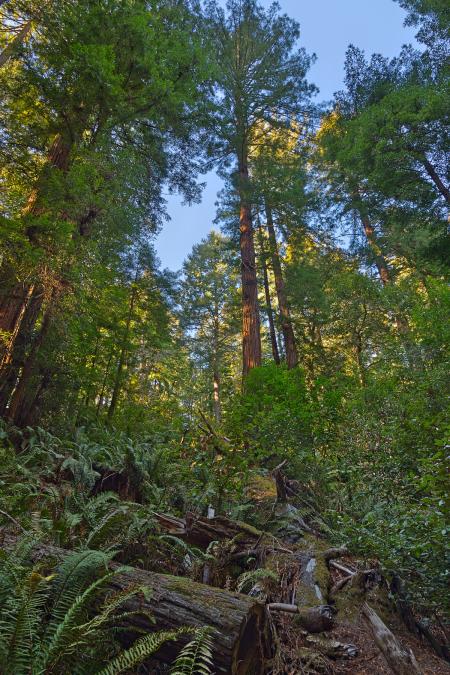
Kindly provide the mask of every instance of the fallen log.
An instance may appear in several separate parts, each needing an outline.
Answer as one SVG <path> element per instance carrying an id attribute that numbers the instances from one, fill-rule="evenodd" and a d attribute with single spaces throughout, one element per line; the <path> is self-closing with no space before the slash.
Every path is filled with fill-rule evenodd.
<path id="1" fill-rule="evenodd" d="M 239 547 L 246 549 L 252 549 L 256 543 L 262 539 L 263 533 L 255 528 L 245 523 L 238 521 L 234 521 L 224 516 L 218 516 L 211 518 L 196 517 L 192 514 L 188 513 L 185 519 L 185 532 L 184 537 L 189 543 L 206 548 L 213 541 L 219 541 L 235 539 L 239 540 Z"/>
<path id="2" fill-rule="evenodd" d="M 383 622 L 373 609 L 365 602 L 362 608 L 362 613 L 368 622 L 370 627 L 376 644 L 382 653 L 392 671 L 396 675 L 423 675 L 412 651 L 405 648 Z"/>
<path id="3" fill-rule="evenodd" d="M 214 666 L 217 673 L 228 673 L 234 675 L 259 675 L 263 673 L 265 661 L 273 656 L 273 647 L 270 616 L 264 604 L 248 596 L 200 584 L 185 578 L 147 572 L 139 569 L 128 568 L 114 576 L 107 586 L 112 590 L 119 591 L 135 585 L 146 585 L 150 591 L 148 599 L 140 596 L 129 599 L 123 606 L 124 611 L 135 611 L 150 612 L 155 621 L 151 624 L 144 614 L 130 616 L 126 621 L 126 628 L 144 630 L 150 632 L 172 629 L 182 626 L 210 626 L 214 630 L 213 649 Z M 62 560 L 69 552 L 59 548 L 38 543 L 33 548 L 29 558 L 34 562 L 47 558 Z M 167 664 L 172 663 L 183 643 L 182 642 L 165 644 L 155 657 L 160 663 Z M 18 537 L 3 533 L 0 548 L 13 550 Z M 116 563 L 110 563 L 111 570 L 121 568 Z"/>

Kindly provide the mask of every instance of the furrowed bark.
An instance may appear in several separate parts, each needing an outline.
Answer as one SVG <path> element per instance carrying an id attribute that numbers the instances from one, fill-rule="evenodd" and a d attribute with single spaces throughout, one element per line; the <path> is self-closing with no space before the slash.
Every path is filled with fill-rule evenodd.
<path id="1" fill-rule="evenodd" d="M 242 327 L 243 362 L 243 377 L 247 375 L 251 369 L 261 365 L 261 350 L 260 323 L 255 255 L 251 209 L 248 194 L 248 186 L 249 178 L 247 158 L 244 152 L 244 156 L 239 158 L 240 198 L 240 240 L 241 262 L 242 297 L 243 318 Z"/>

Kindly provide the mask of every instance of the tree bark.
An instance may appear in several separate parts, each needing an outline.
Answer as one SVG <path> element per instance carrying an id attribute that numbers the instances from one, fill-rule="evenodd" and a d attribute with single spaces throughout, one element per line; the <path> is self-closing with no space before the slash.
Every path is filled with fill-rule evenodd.
<path id="1" fill-rule="evenodd" d="M 2 302 L 3 311 L 0 311 L 0 331 L 8 333 L 6 344 L 2 351 L 2 362 L 0 368 L 0 379 L 4 385 L 7 380 L 11 380 L 10 376 L 11 370 L 17 373 L 21 365 L 31 332 L 39 316 L 44 299 L 45 292 L 43 279 L 48 276 L 48 271 L 45 266 L 35 273 L 41 277 L 42 281 L 36 281 L 31 284 L 25 285 L 15 280 L 9 293 Z M 59 134 L 52 143 L 48 153 L 46 171 L 50 168 L 55 168 L 65 172 L 68 168 L 71 146 Z M 38 185 L 31 193 L 23 213 L 24 217 L 39 213 L 39 198 L 40 190 Z M 31 247 L 36 244 L 37 231 L 34 225 L 30 224 L 26 231 Z M 7 367 L 7 371 L 3 371 L 3 366 Z M 17 352 L 15 345 L 19 342 Z M 6 403 L 0 403 L 0 408 Z M 4 397 L 0 395 L 2 402 Z"/>
<path id="2" fill-rule="evenodd" d="M 263 273 L 263 277 L 266 303 L 266 310 L 268 319 L 270 339 L 274 361 L 278 365 L 280 365 L 280 357 L 278 345 L 275 325 L 271 301 L 269 281 L 267 265 L 267 257 L 265 249 L 263 235 L 261 230 L 259 227 L 259 239 L 261 255 L 260 254 Z"/>
<path id="3" fill-rule="evenodd" d="M 128 350 L 128 342 L 132 317 L 137 290 L 136 284 L 138 275 L 137 274 L 131 291 L 129 309 L 126 321 L 125 331 L 115 377 L 112 396 L 107 415 L 107 419 L 111 420 L 117 406 L 122 384 L 122 376 Z"/>
<path id="4" fill-rule="evenodd" d="M 279 309 L 281 317 L 281 324 L 285 347 L 287 365 L 289 369 L 295 368 L 298 364 L 299 360 L 296 342 L 291 319 L 290 309 L 286 294 L 278 248 L 274 226 L 272 210 L 270 206 L 266 201 L 266 215 L 270 249 L 275 280 Z"/>
<path id="5" fill-rule="evenodd" d="M 220 323 L 219 310 L 217 296 L 216 297 L 214 311 L 214 328 L 213 347 L 214 351 L 213 356 L 213 410 L 216 423 L 220 424 L 222 417 L 220 387 L 221 382 L 219 366 L 219 341 Z"/>
<path id="6" fill-rule="evenodd" d="M 197 583 L 189 579 L 129 568 L 113 577 L 109 583 L 110 590 L 119 592 L 135 585 L 145 585 L 150 591 L 148 599 L 141 596 L 129 599 L 123 606 L 124 611 L 150 612 L 155 622 L 150 622 L 143 614 L 130 616 L 125 624 L 128 629 L 142 629 L 147 632 L 176 629 L 181 626 L 210 626 L 213 630 L 213 657 L 215 672 L 236 675 L 263 675 L 265 661 L 272 657 L 273 651 L 270 617 L 265 606 L 251 597 Z M 36 562 L 48 557 L 59 560 L 63 559 L 69 552 L 55 547 L 37 543 L 29 556 Z M 163 664 L 172 663 L 180 648 L 180 642 L 166 644 L 153 658 Z M 3 549 L 13 549 L 17 538 L 6 534 L 1 545 Z M 119 565 L 110 562 L 110 569 L 118 569 Z"/>
<path id="7" fill-rule="evenodd" d="M 369 247 L 373 253 L 375 266 L 376 266 L 382 283 L 386 286 L 390 281 L 390 271 L 387 262 L 382 253 L 378 244 L 374 229 L 367 215 L 364 214 L 362 210 L 358 210 L 363 228 Z"/>
<path id="8" fill-rule="evenodd" d="M 36 286 L 33 284 L 28 286 L 24 286 L 19 290 L 19 286 L 16 286 L 13 292 L 17 295 L 6 295 L 0 305 L 0 331 L 3 335 L 2 337 L 3 343 L 0 354 L 0 371 L 11 362 L 14 344 L 17 337 L 28 306 L 31 301 Z"/>
<path id="9" fill-rule="evenodd" d="M 428 175 L 431 179 L 441 194 L 446 200 L 449 205 L 450 203 L 450 189 L 445 185 L 432 164 L 426 157 L 422 160 L 426 171 Z"/>
<path id="10" fill-rule="evenodd" d="M 374 637 L 375 642 L 385 658 L 393 673 L 397 675 L 423 675 L 411 650 L 407 650 L 403 646 L 397 639 L 371 607 L 366 603 L 362 607 L 362 612 L 369 624 Z"/>
<path id="11" fill-rule="evenodd" d="M 31 19 L 24 23 L 22 27 L 15 37 L 12 40 L 3 50 L 0 54 L 0 68 L 2 68 L 14 54 L 16 50 L 20 47 L 30 32 L 32 28 L 32 23 Z"/>
<path id="12" fill-rule="evenodd" d="M 251 209 L 248 192 L 249 177 L 247 157 L 245 151 L 239 159 L 239 175 L 240 183 L 239 187 L 240 207 L 240 241 L 241 263 L 242 297 L 243 318 L 242 329 L 243 359 L 243 377 L 247 375 L 251 369 L 261 365 L 261 350 L 260 323 L 255 255 Z"/>
<path id="13" fill-rule="evenodd" d="M 48 306 L 45 312 L 39 332 L 32 345 L 24 363 L 19 379 L 12 395 L 8 410 L 8 417 L 15 425 L 19 427 L 27 425 L 29 417 L 32 413 L 33 401 L 37 400 L 37 393 L 40 389 L 40 383 L 37 383 L 33 391 L 31 387 L 33 376 L 36 376 L 36 368 L 40 349 L 50 329 L 56 302 L 56 291 L 53 290 Z"/>
<path id="14" fill-rule="evenodd" d="M 42 286 L 36 284 L 32 286 L 32 291 L 23 313 L 17 326 L 17 333 L 14 337 L 14 341 L 8 345 L 8 350 L 4 357 L 0 371 L 0 415 L 4 415 L 6 411 L 12 393 L 17 382 L 20 370 L 24 365 L 28 348 L 30 343 L 33 329 L 42 306 L 44 293 Z"/>

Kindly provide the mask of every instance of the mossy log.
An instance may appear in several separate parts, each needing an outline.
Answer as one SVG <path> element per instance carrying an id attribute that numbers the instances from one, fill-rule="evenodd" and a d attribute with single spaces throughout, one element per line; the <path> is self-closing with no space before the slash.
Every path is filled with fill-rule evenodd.
<path id="1" fill-rule="evenodd" d="M 182 626 L 210 626 L 214 629 L 213 654 L 215 672 L 236 675 L 260 675 L 264 670 L 264 663 L 273 656 L 273 647 L 270 616 L 264 604 L 248 596 L 200 584 L 185 578 L 153 573 L 137 569 L 129 568 L 115 575 L 108 585 L 113 590 L 125 589 L 135 585 L 145 585 L 149 590 L 149 596 L 147 600 L 141 596 L 129 599 L 122 608 L 127 611 L 137 610 L 150 613 L 155 621 L 151 624 L 144 614 L 127 617 L 126 628 L 145 630 L 151 632 L 176 628 Z M 69 553 L 65 550 L 37 543 L 29 556 L 34 563 L 47 558 L 61 560 Z M 180 649 L 181 643 L 167 643 L 158 653 L 156 658 L 161 664 L 171 663 Z M 0 547 L 6 549 L 14 548 L 17 538 L 13 536 L 4 534 L 0 541 Z M 119 569 L 119 565 L 111 562 L 110 569 Z"/>

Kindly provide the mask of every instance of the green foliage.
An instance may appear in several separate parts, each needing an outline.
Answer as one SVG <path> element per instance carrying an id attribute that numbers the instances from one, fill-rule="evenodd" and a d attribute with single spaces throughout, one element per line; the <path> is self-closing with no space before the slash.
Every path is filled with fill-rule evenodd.
<path id="1" fill-rule="evenodd" d="M 263 586 L 271 582 L 278 582 L 278 575 L 271 570 L 263 568 L 260 568 L 242 573 L 237 580 L 237 584 L 236 588 L 239 593 L 248 593 L 257 584 Z"/>
<path id="2" fill-rule="evenodd" d="M 102 553 L 93 551 L 70 554 L 51 574 L 43 573 L 43 563 L 30 568 L 25 561 L 34 542 L 24 540 L 15 551 L 9 554 L 3 552 L 0 561 L 1 594 L 0 664 L 3 672 L 11 674 L 65 672 L 68 667 L 73 668 L 78 672 L 92 673 L 96 666 L 108 657 L 108 650 L 114 652 L 117 648 L 114 643 L 112 627 L 121 621 L 120 607 L 128 599 L 145 589 L 134 587 L 120 593 L 105 595 L 104 587 L 115 573 L 106 573 L 106 567 L 109 557 Z M 92 606 L 96 600 L 101 601 L 97 613 L 92 613 Z"/>
<path id="3" fill-rule="evenodd" d="M 208 675 L 212 673 L 213 663 L 212 657 L 213 639 L 213 635 L 210 629 L 205 628 L 198 630 L 195 638 L 184 647 L 177 658 L 171 671 L 171 675 Z"/>
<path id="4" fill-rule="evenodd" d="M 227 415 L 225 426 L 227 432 L 243 453 L 242 460 L 251 465 L 252 462 L 260 464 L 295 457 L 305 462 L 305 467 L 311 459 L 311 412 L 303 374 L 300 369 L 290 371 L 283 367 L 277 367 L 273 364 L 267 364 L 259 368 L 253 369 L 246 379 L 243 393 L 235 399 Z"/>

